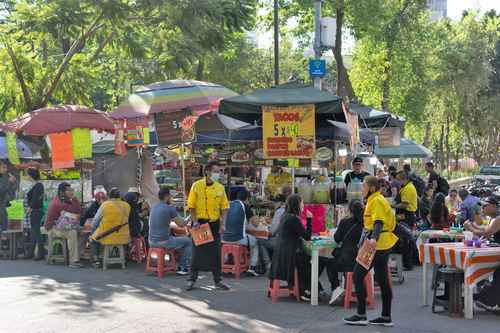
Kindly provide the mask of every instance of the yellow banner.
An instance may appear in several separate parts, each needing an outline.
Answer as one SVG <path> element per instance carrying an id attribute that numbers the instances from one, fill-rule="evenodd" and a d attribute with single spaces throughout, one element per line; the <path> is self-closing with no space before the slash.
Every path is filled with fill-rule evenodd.
<path id="1" fill-rule="evenodd" d="M 281 107 L 282 106 L 263 106 L 263 143 L 264 157 L 267 159 L 309 159 L 313 157 L 315 150 L 315 106 L 312 104 Z"/>

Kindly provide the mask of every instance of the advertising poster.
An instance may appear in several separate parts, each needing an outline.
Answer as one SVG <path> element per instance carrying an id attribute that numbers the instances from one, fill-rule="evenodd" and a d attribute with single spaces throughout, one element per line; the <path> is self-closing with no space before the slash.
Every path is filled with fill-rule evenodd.
<path id="1" fill-rule="evenodd" d="M 307 105 L 279 106 L 263 106 L 263 147 L 265 159 L 309 159 L 313 158 L 315 151 L 315 107 L 312 103 Z"/>

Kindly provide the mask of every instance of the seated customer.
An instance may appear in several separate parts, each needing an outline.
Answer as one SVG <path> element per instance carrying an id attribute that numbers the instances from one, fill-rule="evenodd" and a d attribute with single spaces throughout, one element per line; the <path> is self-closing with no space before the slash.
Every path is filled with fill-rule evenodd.
<path id="1" fill-rule="evenodd" d="M 449 216 L 449 212 L 445 202 L 445 197 L 443 193 L 438 193 L 435 197 L 430 213 L 431 228 L 437 230 L 441 230 L 445 228 L 449 228 L 450 226 Z"/>
<path id="2" fill-rule="evenodd" d="M 86 209 L 80 219 L 80 226 L 83 227 L 87 221 L 87 220 L 92 219 L 94 218 L 96 214 L 102 203 L 106 201 L 107 199 L 107 195 L 106 191 L 102 188 L 94 190 L 94 199 L 91 203 Z"/>
<path id="3" fill-rule="evenodd" d="M 189 272 L 189 263 L 191 259 L 192 249 L 192 243 L 191 238 L 186 236 L 178 237 L 171 235 L 170 224 L 173 222 L 180 227 L 186 226 L 187 221 L 178 216 L 176 208 L 171 205 L 171 198 L 169 189 L 163 188 L 159 190 L 158 197 L 160 202 L 153 207 L 150 213 L 149 220 L 149 246 L 157 248 L 174 249 L 180 253 L 180 258 L 177 273 L 179 275 L 187 275 Z"/>
<path id="4" fill-rule="evenodd" d="M 57 194 L 49 204 L 44 227 L 48 233 L 49 237 L 58 237 L 66 239 L 68 244 L 69 259 L 71 268 L 81 268 L 78 238 L 78 232 L 77 228 L 79 224 L 79 216 L 81 212 L 80 202 L 76 198 L 70 184 L 64 182 L 59 184 Z"/>
<path id="5" fill-rule="evenodd" d="M 356 199 L 351 201 L 349 204 L 349 208 L 350 216 L 341 220 L 334 236 L 337 247 L 332 253 L 333 258 L 328 260 L 327 267 L 328 276 L 331 284 L 332 292 L 330 304 L 333 304 L 342 294 L 344 290 L 340 285 L 338 277 L 338 272 L 352 272 L 353 270 L 358 250 L 358 244 L 362 234 L 363 228 L 363 205 L 361 201 Z"/>
<path id="6" fill-rule="evenodd" d="M 90 244 L 92 257 L 95 268 L 99 268 L 101 265 L 99 258 L 100 245 L 127 245 L 130 241 L 128 221 L 130 210 L 130 206 L 125 202 L 121 200 L 120 191 L 116 188 L 112 188 L 109 195 L 110 200 L 105 201 L 100 207 L 95 216 L 92 227 L 93 232 L 90 238 Z"/>
<path id="7" fill-rule="evenodd" d="M 312 215 L 308 210 L 307 215 L 307 226 L 305 229 L 299 218 L 304 207 L 302 199 L 299 195 L 293 194 L 287 200 L 285 213 L 280 224 L 276 238 L 275 248 L 269 278 L 282 280 L 288 282 L 289 287 L 293 287 L 294 283 L 295 270 L 297 266 L 304 267 L 303 261 L 305 257 L 303 254 L 303 240 L 307 241 L 311 239 L 312 231 Z M 304 271 L 298 269 L 300 294 L 303 300 L 307 300 L 306 290 L 310 289 L 310 278 L 307 283 L 307 277 Z"/>
<path id="8" fill-rule="evenodd" d="M 237 200 L 231 202 L 230 205 L 224 227 L 224 233 L 222 239 L 225 242 L 232 242 L 247 246 L 250 248 L 250 266 L 247 272 L 254 276 L 258 276 L 256 269 L 259 257 L 259 248 L 255 237 L 246 233 L 247 222 L 253 218 L 252 210 L 247 209 L 246 203 L 249 197 L 249 192 L 245 189 L 241 189 L 237 195 Z"/>

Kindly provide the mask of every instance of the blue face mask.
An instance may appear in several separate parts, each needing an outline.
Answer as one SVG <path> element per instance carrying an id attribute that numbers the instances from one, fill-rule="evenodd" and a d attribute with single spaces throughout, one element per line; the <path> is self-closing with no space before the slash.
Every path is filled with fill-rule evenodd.
<path id="1" fill-rule="evenodd" d="M 212 173 L 210 177 L 211 180 L 215 182 L 219 182 L 220 180 L 221 174 L 217 172 L 218 173 Z"/>

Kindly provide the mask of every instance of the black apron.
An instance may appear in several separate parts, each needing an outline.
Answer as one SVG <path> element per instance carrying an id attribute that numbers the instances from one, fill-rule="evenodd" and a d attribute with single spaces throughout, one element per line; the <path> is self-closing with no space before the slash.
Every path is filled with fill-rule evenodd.
<path id="1" fill-rule="evenodd" d="M 196 271 L 221 271 L 221 248 L 220 225 L 220 221 L 210 222 L 207 220 L 198 220 L 199 225 L 209 223 L 210 228 L 214 239 L 214 241 L 203 245 L 197 246 L 193 243 L 192 256 L 191 266 L 191 270 Z"/>

